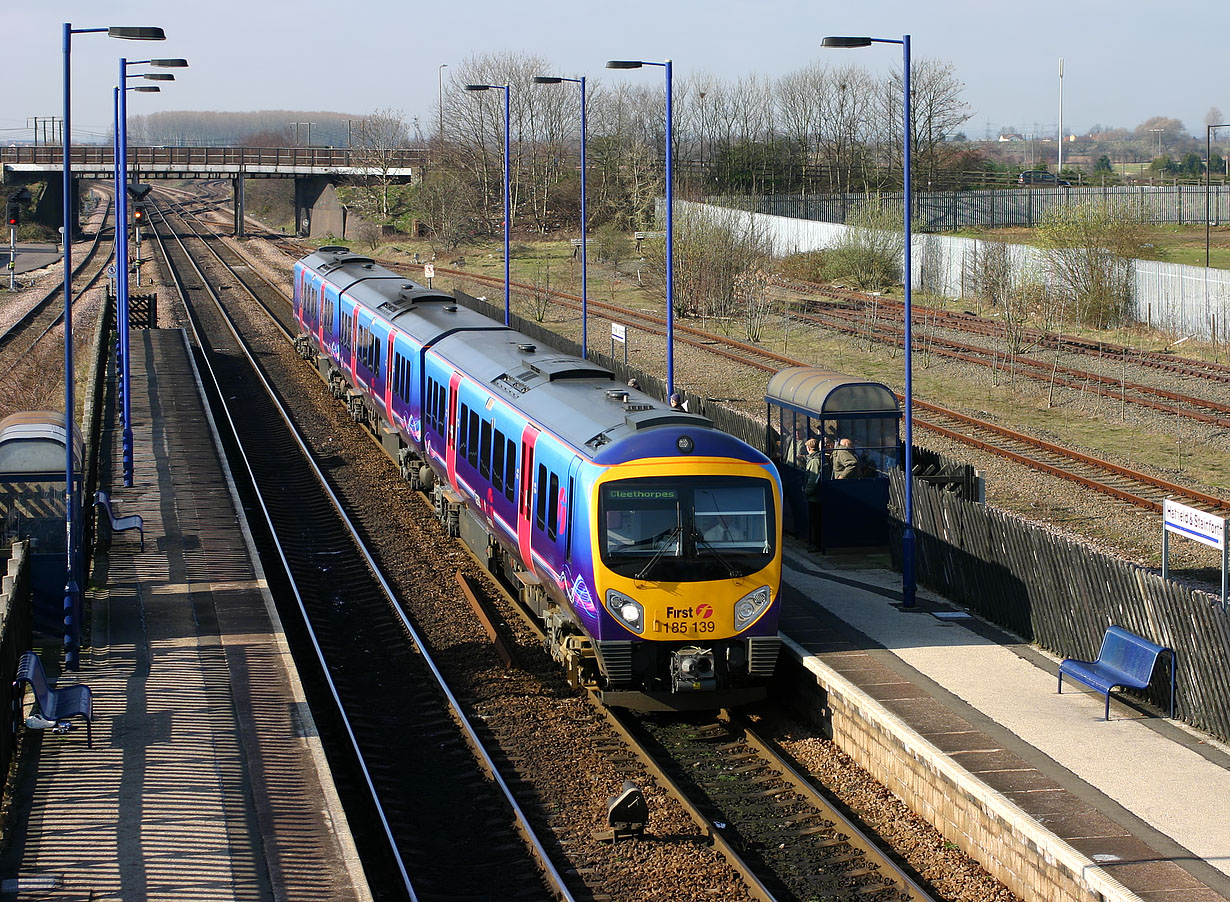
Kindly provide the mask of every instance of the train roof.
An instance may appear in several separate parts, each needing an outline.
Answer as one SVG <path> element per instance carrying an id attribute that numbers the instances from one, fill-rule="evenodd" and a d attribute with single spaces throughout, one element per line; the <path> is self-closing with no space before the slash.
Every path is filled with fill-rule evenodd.
<path id="1" fill-rule="evenodd" d="M 569 445 L 592 458 L 605 460 L 658 455 L 644 441 L 647 431 L 659 427 L 676 427 L 717 433 L 710 420 L 702 416 L 673 410 L 640 391 L 618 384 L 612 371 L 585 360 L 541 346 L 524 334 L 511 331 L 454 334 L 442 339 L 432 351 L 511 403 L 534 421 L 544 424 Z M 664 444 L 673 448 L 675 432 Z"/>
<path id="2" fill-rule="evenodd" d="M 544 425 L 568 444 L 601 463 L 677 452 L 677 440 L 684 430 L 701 439 L 692 445 L 700 453 L 732 454 L 732 449 L 746 448 L 746 459 L 760 461 L 764 455 L 712 427 L 712 422 L 703 416 L 673 410 L 640 391 L 618 384 L 611 370 L 539 344 L 533 339 L 456 302 L 452 296 L 422 286 L 344 247 L 323 247 L 299 261 L 341 288 L 348 296 L 389 321 L 457 369 L 504 398 L 533 421 Z"/>

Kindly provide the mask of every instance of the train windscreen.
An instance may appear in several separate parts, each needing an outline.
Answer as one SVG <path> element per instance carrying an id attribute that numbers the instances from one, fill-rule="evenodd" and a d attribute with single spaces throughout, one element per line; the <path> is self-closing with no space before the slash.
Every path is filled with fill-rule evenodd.
<path id="1" fill-rule="evenodd" d="M 624 576 L 670 582 L 696 582 L 745 576 L 765 568 L 774 558 L 776 534 L 772 484 L 767 478 L 732 476 L 697 476 L 693 477 L 620 480 L 602 485 L 600 501 L 600 544 L 602 561 L 614 572 Z"/>

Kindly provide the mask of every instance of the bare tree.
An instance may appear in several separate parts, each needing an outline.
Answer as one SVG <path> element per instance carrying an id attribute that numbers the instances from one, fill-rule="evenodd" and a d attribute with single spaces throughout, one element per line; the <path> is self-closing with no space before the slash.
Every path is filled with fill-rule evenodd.
<path id="1" fill-rule="evenodd" d="M 689 207 L 675 213 L 674 282 L 675 313 L 682 315 L 714 316 L 729 324 L 747 300 L 736 291 L 736 282 L 740 274 L 766 267 L 774 249 L 767 231 L 752 218 L 733 210 L 700 209 Z M 646 286 L 658 296 L 665 298 L 665 242 L 658 239 L 646 247 L 643 280 Z"/>
<path id="2" fill-rule="evenodd" d="M 808 193 L 809 169 L 819 137 L 824 106 L 823 97 L 830 87 L 829 74 L 825 68 L 814 65 L 797 72 L 785 75 L 777 82 L 775 94 L 778 120 L 784 133 L 797 146 L 802 166 L 801 181 L 803 194 Z"/>
<path id="3" fill-rule="evenodd" d="M 360 182 L 368 203 L 363 205 L 366 214 L 377 213 L 383 220 L 390 216 L 389 198 L 389 188 L 392 182 L 391 173 L 397 162 L 397 152 L 409 144 L 409 129 L 403 114 L 399 111 L 385 109 L 360 120 L 354 132 L 352 141 L 353 155 L 357 166 L 361 171 Z"/>
<path id="4" fill-rule="evenodd" d="M 1070 302 L 1080 322 L 1100 327 L 1116 326 L 1126 317 L 1132 298 L 1132 258 L 1140 247 L 1145 220 L 1143 212 L 1136 203 L 1086 202 L 1069 205 L 1055 205 L 1044 212 L 1038 231 L 1052 273 L 1056 276 L 1057 288 L 1063 298 Z"/>

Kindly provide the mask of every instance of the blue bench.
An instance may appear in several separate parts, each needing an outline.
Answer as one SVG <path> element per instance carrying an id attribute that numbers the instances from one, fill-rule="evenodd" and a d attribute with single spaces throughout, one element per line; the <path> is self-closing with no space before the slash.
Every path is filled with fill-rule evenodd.
<path id="1" fill-rule="evenodd" d="M 117 518 L 113 512 L 110 499 L 106 492 L 96 490 L 95 497 L 95 507 L 101 507 L 106 512 L 108 521 L 113 534 L 132 529 L 138 529 L 140 536 L 140 545 L 142 552 L 144 549 L 143 520 L 140 515 L 129 515 Z"/>
<path id="2" fill-rule="evenodd" d="M 1155 664 L 1162 652 L 1170 655 L 1170 717 L 1174 719 L 1176 656 L 1172 649 L 1155 644 L 1120 627 L 1112 625 L 1107 628 L 1097 660 L 1092 662 L 1066 658 L 1060 665 L 1058 690 L 1061 694 L 1064 674 L 1106 695 L 1106 719 L 1109 720 L 1110 693 L 1115 687 L 1145 689 L 1150 683 Z"/>
<path id="3" fill-rule="evenodd" d="M 13 703 L 16 715 L 20 715 L 24 687 L 28 685 L 33 691 L 39 712 L 44 720 L 57 724 L 70 717 L 79 716 L 85 718 L 87 729 L 87 747 L 92 747 L 92 693 L 88 686 L 80 684 L 57 688 L 49 686 L 41 661 L 37 655 L 30 651 L 23 653 L 13 684 Z"/>

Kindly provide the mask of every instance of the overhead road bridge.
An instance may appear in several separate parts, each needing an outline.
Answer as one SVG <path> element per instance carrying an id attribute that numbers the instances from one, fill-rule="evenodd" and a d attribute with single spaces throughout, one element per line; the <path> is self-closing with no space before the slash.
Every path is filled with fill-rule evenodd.
<path id="1" fill-rule="evenodd" d="M 413 182 L 420 178 L 427 153 L 421 150 L 401 149 L 378 153 L 367 149 L 311 147 L 278 148 L 260 147 L 188 147 L 182 146 L 128 147 L 129 182 L 160 180 L 229 180 L 232 185 L 236 235 L 244 235 L 244 182 L 248 179 L 293 179 L 297 230 L 303 236 L 331 234 L 345 237 L 345 216 L 332 188 L 345 180 L 377 177 L 394 182 Z M 21 184 L 45 180 L 48 188 L 39 207 L 51 211 L 62 209 L 61 193 L 63 151 L 59 146 L 13 146 L 0 148 L 4 184 Z M 114 151 L 110 145 L 75 145 L 71 150 L 74 211 L 79 203 L 78 190 L 81 181 L 114 179 Z"/>

